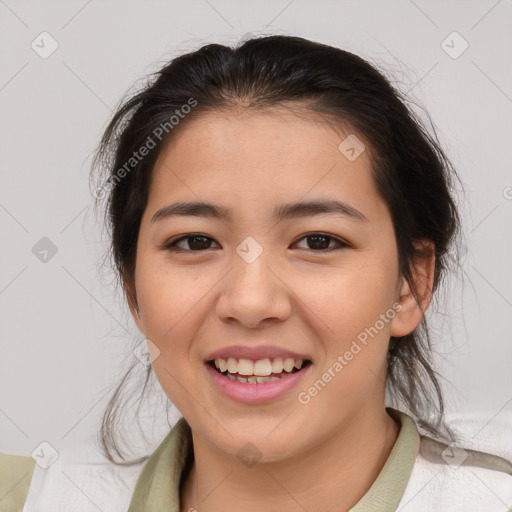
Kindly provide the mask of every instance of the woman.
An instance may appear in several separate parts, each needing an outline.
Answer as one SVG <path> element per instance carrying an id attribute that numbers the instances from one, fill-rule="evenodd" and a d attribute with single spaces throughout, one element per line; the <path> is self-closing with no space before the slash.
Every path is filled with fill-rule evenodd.
<path id="1" fill-rule="evenodd" d="M 106 413 L 102 431 L 106 458 L 131 483 L 104 488 L 109 510 L 191 511 L 268 510 L 354 511 L 435 510 L 506 510 L 512 506 L 512 464 L 503 458 L 461 448 L 443 424 L 443 404 L 440 387 L 430 363 L 430 345 L 424 314 L 447 269 L 450 249 L 460 228 L 451 188 L 455 173 L 434 138 L 428 134 L 385 78 L 367 62 L 345 51 L 295 37 L 273 36 L 248 40 L 236 49 L 213 44 L 175 59 L 157 74 L 156 80 L 118 109 L 104 135 L 95 161 L 110 170 L 97 195 L 107 198 L 113 255 L 133 318 L 146 339 L 151 365 L 164 392 L 183 416 L 147 461 L 136 461 L 134 473 L 113 458 L 119 451 L 111 428 L 116 401 Z M 36 510 L 45 477 L 32 482 L 24 511 Z M 105 499 L 97 487 L 93 500 L 96 504 Z M 387 390 L 395 407 L 384 407 Z"/>

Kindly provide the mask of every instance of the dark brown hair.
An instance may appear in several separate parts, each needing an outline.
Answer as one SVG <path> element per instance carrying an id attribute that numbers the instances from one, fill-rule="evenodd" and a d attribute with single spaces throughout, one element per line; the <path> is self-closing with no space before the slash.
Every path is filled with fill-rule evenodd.
<path id="1" fill-rule="evenodd" d="M 146 86 L 118 108 L 105 131 L 94 159 L 93 168 L 100 168 L 103 181 L 96 190 L 96 196 L 106 199 L 106 222 L 111 234 L 111 250 L 114 263 L 130 304 L 137 308 L 134 280 L 137 241 L 141 218 L 146 207 L 152 169 L 165 141 L 192 119 L 207 111 L 228 110 L 234 108 L 264 109 L 282 105 L 325 116 L 353 129 L 369 145 L 374 179 L 379 191 L 389 208 L 395 229 L 400 271 L 412 286 L 411 263 L 419 251 L 414 242 L 425 238 L 435 244 L 434 292 L 438 287 L 451 259 L 449 250 L 460 231 L 460 222 L 452 191 L 456 173 L 440 146 L 433 126 L 429 130 L 407 105 L 408 101 L 375 67 L 356 55 L 340 49 L 297 37 L 267 36 L 247 40 L 235 48 L 212 43 L 176 58 L 150 77 Z M 393 405 L 410 413 L 425 430 L 440 438 L 447 431 L 443 421 L 443 398 L 437 375 L 432 366 L 432 348 L 426 321 L 425 317 L 414 332 L 399 338 L 392 337 L 389 345 L 387 386 Z M 124 460 L 117 443 L 117 420 L 124 407 L 119 404 L 127 378 L 138 362 L 137 360 L 117 388 L 105 412 L 101 429 L 101 440 L 107 456 L 113 461 L 113 451 Z M 149 365 L 142 396 L 145 392 L 152 369 Z M 150 148 L 143 157 L 140 153 L 143 147 Z"/>

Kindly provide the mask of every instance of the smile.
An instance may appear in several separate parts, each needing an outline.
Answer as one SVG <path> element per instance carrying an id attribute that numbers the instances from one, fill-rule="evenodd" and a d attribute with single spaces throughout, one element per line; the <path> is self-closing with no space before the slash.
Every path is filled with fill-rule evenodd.
<path id="1" fill-rule="evenodd" d="M 229 357 L 228 359 L 218 358 L 208 363 L 225 377 L 231 380 L 246 384 L 261 384 L 279 380 L 299 371 L 303 367 L 309 365 L 310 361 L 301 359 L 276 357 L 253 360 L 249 359 Z"/>
<path id="2" fill-rule="evenodd" d="M 261 404 L 273 401 L 290 393 L 309 372 L 313 363 L 307 359 L 272 357 L 257 359 L 226 357 L 207 360 L 205 367 L 213 385 L 224 396 L 232 400 L 249 404 Z"/>

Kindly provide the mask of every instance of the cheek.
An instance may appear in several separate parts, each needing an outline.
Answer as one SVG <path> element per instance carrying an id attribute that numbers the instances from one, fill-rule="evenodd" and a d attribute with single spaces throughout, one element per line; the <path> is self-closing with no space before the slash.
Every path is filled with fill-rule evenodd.
<path id="1" fill-rule="evenodd" d="M 346 268 L 331 270 L 328 279 L 321 280 L 310 274 L 304 276 L 302 286 L 301 301 L 320 319 L 324 321 L 326 329 L 330 330 L 332 336 L 345 340 L 349 337 L 353 337 L 366 328 L 372 326 L 393 304 L 395 293 L 395 269 L 387 268 L 378 263 L 371 262 L 347 266 Z"/>
<path id="2" fill-rule="evenodd" d="M 194 314 L 194 309 L 204 296 L 207 283 L 196 274 L 191 268 L 185 269 L 179 268 L 172 270 L 163 258 L 156 258 L 142 253 L 137 262 L 135 279 L 140 315 L 146 337 L 153 339 L 163 345 L 162 349 L 165 350 L 167 346 L 183 328 Z"/>
<path id="3" fill-rule="evenodd" d="M 315 285 L 313 277 L 303 283 L 302 289 L 306 290 L 301 298 L 312 311 L 312 330 L 321 335 L 324 354 L 319 367 L 320 379 L 327 384 L 312 409 L 338 402 L 341 396 L 346 403 L 354 406 L 372 396 L 385 379 L 385 371 L 391 321 L 396 312 L 393 308 L 397 270 L 393 264 L 392 254 L 390 259 L 369 257 L 363 262 L 361 257 L 358 264 L 336 269 L 330 275 L 328 280 L 318 280 Z M 318 387 L 323 388 L 321 382 Z"/>
<path id="4" fill-rule="evenodd" d="M 136 277 L 137 296 L 143 333 L 157 346 L 160 352 L 158 356 L 152 363 L 155 374 L 162 388 L 173 404 L 181 411 L 187 411 L 189 407 L 189 393 L 194 394 L 194 375 L 196 362 L 191 361 L 191 342 L 197 329 L 198 315 L 205 313 L 201 311 L 201 300 L 205 294 L 204 286 L 208 284 L 196 276 L 190 275 L 190 271 L 177 270 L 171 271 L 165 263 L 158 262 L 156 258 L 145 257 L 141 255 L 137 262 Z"/>

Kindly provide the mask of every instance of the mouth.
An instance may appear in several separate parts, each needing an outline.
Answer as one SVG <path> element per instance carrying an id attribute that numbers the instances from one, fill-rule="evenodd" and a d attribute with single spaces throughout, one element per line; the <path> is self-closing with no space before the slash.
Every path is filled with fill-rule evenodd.
<path id="1" fill-rule="evenodd" d="M 309 359 L 283 358 L 279 357 L 259 359 L 255 360 L 242 358 L 228 357 L 227 359 L 223 358 L 216 358 L 205 363 L 219 374 L 230 380 L 245 384 L 264 384 L 277 381 L 288 378 L 297 373 L 301 373 L 312 364 Z"/>

